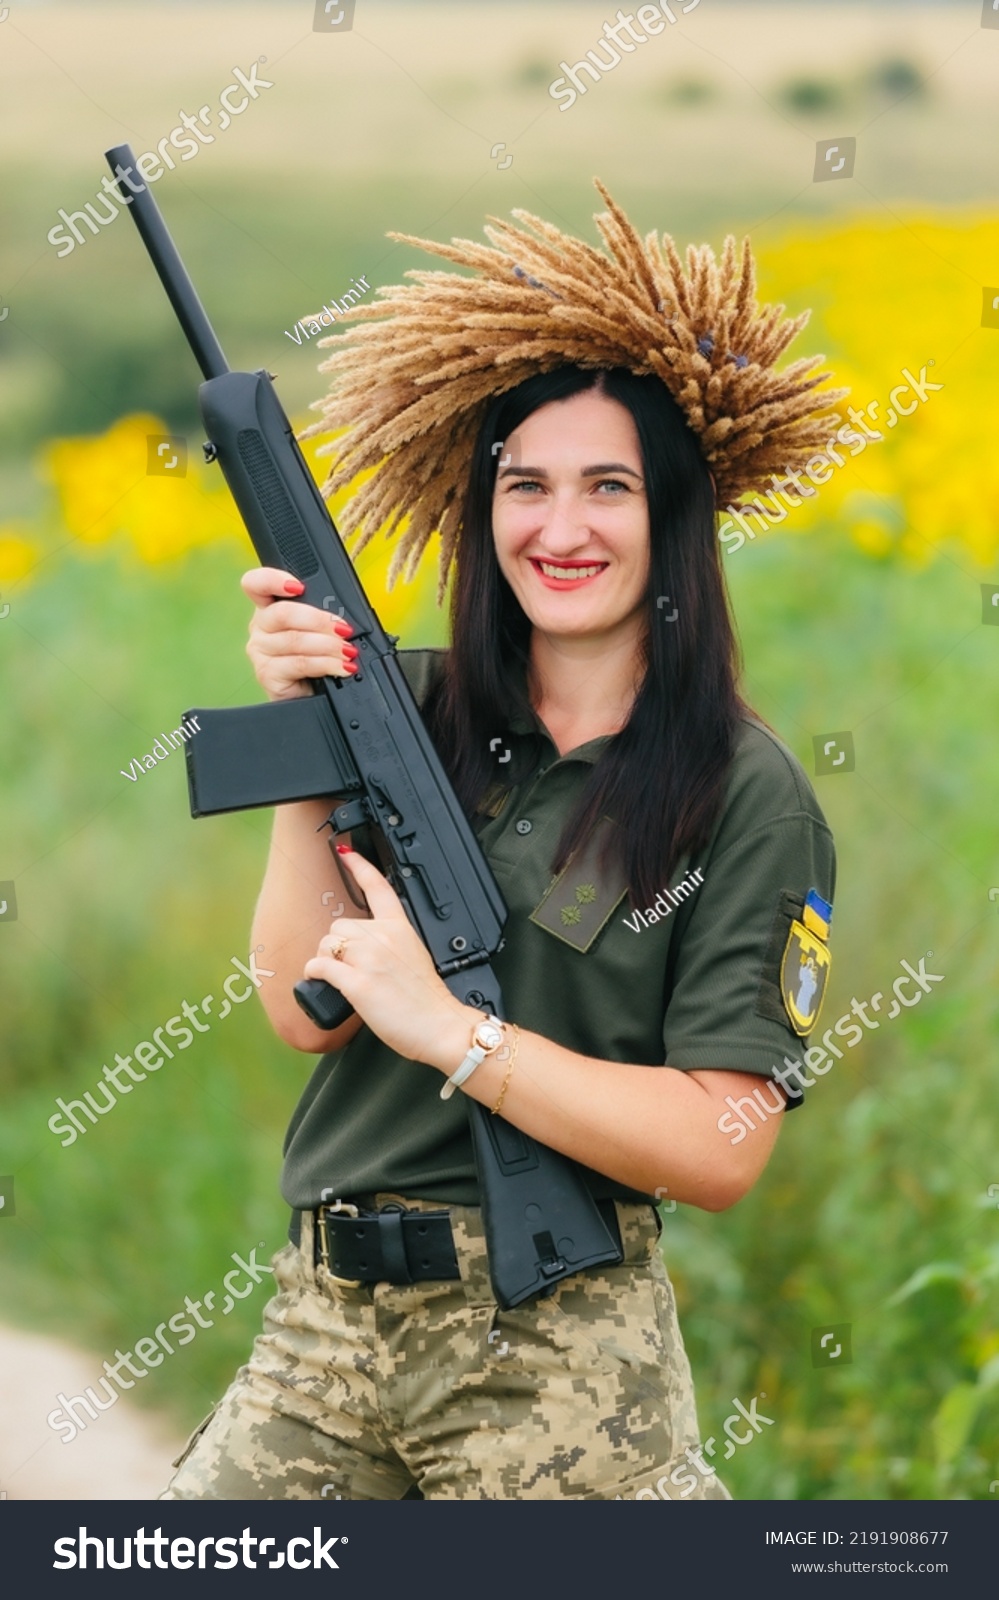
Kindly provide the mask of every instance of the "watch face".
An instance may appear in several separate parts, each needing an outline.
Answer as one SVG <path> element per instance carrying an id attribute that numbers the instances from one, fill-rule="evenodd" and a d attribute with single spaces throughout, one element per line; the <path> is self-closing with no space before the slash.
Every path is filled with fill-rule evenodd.
<path id="1" fill-rule="evenodd" d="M 490 1051 L 498 1047 L 502 1042 L 503 1037 L 502 1030 L 494 1024 L 485 1020 L 476 1027 L 476 1043 Z"/>

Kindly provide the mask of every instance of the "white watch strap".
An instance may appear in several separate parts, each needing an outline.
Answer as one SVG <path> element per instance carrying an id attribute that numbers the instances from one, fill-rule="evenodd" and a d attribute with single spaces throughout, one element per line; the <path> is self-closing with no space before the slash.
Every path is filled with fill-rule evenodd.
<path id="1" fill-rule="evenodd" d="M 466 1055 L 456 1071 L 446 1081 L 440 1091 L 440 1098 L 447 1101 L 454 1093 L 472 1074 L 485 1058 L 487 1052 L 479 1046 L 473 1046 Z"/>

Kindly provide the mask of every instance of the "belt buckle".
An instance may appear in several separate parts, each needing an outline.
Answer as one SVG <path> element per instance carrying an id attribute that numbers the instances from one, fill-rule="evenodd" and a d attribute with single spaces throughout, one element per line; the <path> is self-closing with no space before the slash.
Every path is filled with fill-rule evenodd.
<path id="1" fill-rule="evenodd" d="M 342 1214 L 355 1218 L 360 1215 L 359 1208 L 352 1203 L 338 1199 L 332 1202 L 321 1202 L 316 1212 L 316 1226 L 319 1238 L 320 1263 L 324 1268 L 332 1282 L 341 1287 L 356 1288 L 363 1286 L 364 1280 L 352 1280 L 339 1277 L 332 1273 L 330 1265 L 330 1253 L 327 1220 L 328 1216 Z"/>

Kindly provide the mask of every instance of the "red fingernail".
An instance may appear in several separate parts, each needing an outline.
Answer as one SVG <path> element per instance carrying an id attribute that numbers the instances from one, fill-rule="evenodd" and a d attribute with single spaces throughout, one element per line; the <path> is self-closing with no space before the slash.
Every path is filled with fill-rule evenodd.
<path id="1" fill-rule="evenodd" d="M 343 654 L 350 659 L 358 657 L 360 653 L 358 648 L 349 644 L 345 644 L 343 647 Z"/>
<path id="2" fill-rule="evenodd" d="M 359 669 L 356 661 L 348 660 L 345 664 L 345 669 L 349 674 L 353 675 L 357 673 Z"/>
<path id="3" fill-rule="evenodd" d="M 353 636 L 353 630 L 350 624 L 342 620 L 338 620 L 334 625 L 334 631 L 342 637 L 348 639 Z"/>
<path id="4" fill-rule="evenodd" d="M 297 595 L 302 593 L 305 588 L 305 584 L 298 580 L 292 579 L 285 583 L 284 588 L 284 592 L 290 595 Z"/>
<path id="5" fill-rule="evenodd" d="M 338 843 L 336 846 L 337 853 L 342 854 L 350 853 L 350 847 Z"/>

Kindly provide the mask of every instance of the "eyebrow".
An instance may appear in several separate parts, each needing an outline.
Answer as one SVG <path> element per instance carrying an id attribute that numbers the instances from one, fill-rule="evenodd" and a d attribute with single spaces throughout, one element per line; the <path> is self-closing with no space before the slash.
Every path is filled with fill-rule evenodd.
<path id="1" fill-rule="evenodd" d="M 586 477 L 602 476 L 613 473 L 622 473 L 641 481 L 641 475 L 622 463 L 608 463 L 596 465 L 582 469 L 581 476 Z M 548 474 L 544 468 L 519 465 L 512 465 L 501 469 L 498 476 L 502 478 L 515 475 L 528 477 L 547 478 Z"/>

